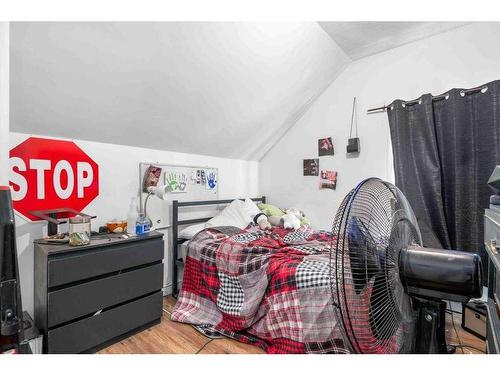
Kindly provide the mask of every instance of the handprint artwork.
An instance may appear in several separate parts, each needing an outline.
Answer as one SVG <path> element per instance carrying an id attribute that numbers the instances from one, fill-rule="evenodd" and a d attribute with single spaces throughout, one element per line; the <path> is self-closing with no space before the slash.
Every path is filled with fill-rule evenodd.
<path id="1" fill-rule="evenodd" d="M 183 193 L 187 192 L 187 178 L 185 174 L 183 173 L 179 173 L 171 172 L 169 173 L 165 173 L 165 182 L 170 188 L 172 193 Z"/>
<path id="2" fill-rule="evenodd" d="M 187 178 L 185 174 L 184 173 L 179 176 L 178 185 L 179 192 L 186 192 L 187 190 Z"/>
<path id="3" fill-rule="evenodd" d="M 217 183 L 216 179 L 216 175 L 214 171 L 206 171 L 206 188 L 211 190 L 215 189 Z"/>

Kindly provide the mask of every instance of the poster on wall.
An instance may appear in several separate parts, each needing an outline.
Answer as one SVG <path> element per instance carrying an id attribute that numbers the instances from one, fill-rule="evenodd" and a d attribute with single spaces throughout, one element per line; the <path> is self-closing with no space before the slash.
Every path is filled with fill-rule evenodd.
<path id="1" fill-rule="evenodd" d="M 321 170 L 320 181 L 320 186 L 319 184 L 320 189 L 330 189 L 334 190 L 336 189 L 337 179 L 337 173 L 336 171 L 326 170 Z"/>
<path id="2" fill-rule="evenodd" d="M 169 172 L 165 172 L 165 184 L 169 186 L 171 190 L 172 193 L 187 193 L 188 180 L 186 175 L 183 173 Z"/>
<path id="3" fill-rule="evenodd" d="M 306 176 L 318 176 L 319 172 L 319 159 L 304 159 L 303 162 L 303 175 Z"/>
<path id="4" fill-rule="evenodd" d="M 150 187 L 155 187 L 157 186 L 161 176 L 162 168 L 151 165 L 146 169 L 145 174 L 143 180 L 143 192 L 147 194 L 149 186 Z"/>
<path id="5" fill-rule="evenodd" d="M 334 155 L 334 149 L 332 139 L 331 137 L 326 137 L 328 138 L 323 138 L 318 140 L 318 155 L 321 156 Z"/>
<path id="6" fill-rule="evenodd" d="M 207 170 L 205 171 L 206 177 L 206 182 L 205 186 L 207 190 L 214 190 L 217 184 L 217 178 L 216 171 L 214 170 Z"/>

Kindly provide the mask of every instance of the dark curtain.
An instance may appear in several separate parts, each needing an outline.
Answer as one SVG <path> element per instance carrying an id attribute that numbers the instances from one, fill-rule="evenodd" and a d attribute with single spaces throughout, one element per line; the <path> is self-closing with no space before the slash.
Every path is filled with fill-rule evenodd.
<path id="1" fill-rule="evenodd" d="M 395 100 L 388 111 L 393 151 L 396 180 L 396 184 L 405 194 L 413 208 L 421 229 L 425 247 L 439 246 L 444 248 L 480 252 L 485 268 L 487 259 L 483 247 L 483 221 L 484 209 L 489 206 L 489 197 L 492 193 L 488 187 L 487 181 L 495 166 L 500 163 L 500 80 L 481 86 L 488 89 L 479 90 L 469 93 L 462 89 L 453 89 L 433 100 L 430 94 L 423 95 L 419 101 L 405 105 L 405 101 Z"/>

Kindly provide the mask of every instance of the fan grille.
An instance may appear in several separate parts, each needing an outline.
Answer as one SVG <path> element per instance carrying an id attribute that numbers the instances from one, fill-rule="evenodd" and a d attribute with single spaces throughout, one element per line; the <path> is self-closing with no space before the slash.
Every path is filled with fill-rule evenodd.
<path id="1" fill-rule="evenodd" d="M 359 353 L 393 353 L 410 351 L 414 333 L 413 328 L 415 319 L 410 297 L 406 294 L 399 277 L 399 252 L 411 244 L 421 244 L 421 238 L 416 219 L 410 206 L 403 194 L 394 185 L 372 178 L 362 182 L 345 197 L 336 215 L 332 229 L 335 238 L 330 255 L 331 285 L 333 301 L 338 305 L 336 310 L 338 319 L 342 324 L 344 336 L 352 351 Z"/>

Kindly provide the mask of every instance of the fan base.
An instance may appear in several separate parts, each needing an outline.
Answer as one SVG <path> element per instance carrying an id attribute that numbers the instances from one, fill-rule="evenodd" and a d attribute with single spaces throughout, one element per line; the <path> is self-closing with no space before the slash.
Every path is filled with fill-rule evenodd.
<path id="1" fill-rule="evenodd" d="M 447 354 L 454 354 L 456 351 L 456 347 L 451 345 L 446 345 L 447 350 Z"/>
<path id="2" fill-rule="evenodd" d="M 417 308 L 418 316 L 416 330 L 415 348 L 414 352 L 417 353 L 427 354 L 448 353 L 447 346 L 445 340 L 445 321 L 446 303 L 442 301 L 427 300 L 414 298 L 414 301 Z"/>

